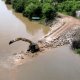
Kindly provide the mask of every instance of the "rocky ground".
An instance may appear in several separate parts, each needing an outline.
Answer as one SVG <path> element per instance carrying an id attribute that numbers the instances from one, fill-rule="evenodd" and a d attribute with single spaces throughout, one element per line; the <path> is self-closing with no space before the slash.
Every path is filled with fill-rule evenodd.
<path id="1" fill-rule="evenodd" d="M 46 47 L 54 47 L 52 48 L 59 46 L 61 46 L 67 44 L 71 44 L 72 42 L 72 40 L 80 38 L 80 20 L 77 19 L 70 16 L 67 16 L 61 15 L 61 17 L 56 19 L 55 23 L 54 21 L 53 24 L 51 27 L 51 31 L 40 40 L 39 43 L 41 43 L 44 47 L 48 48 Z"/>
<path id="2" fill-rule="evenodd" d="M 51 39 L 53 40 L 47 42 L 43 41 L 42 44 L 44 44 L 44 47 L 47 47 L 45 48 L 50 47 L 56 48 L 54 47 L 61 46 L 67 44 L 71 44 L 74 39 L 80 39 L 80 26 L 76 25 L 74 26 L 76 27 L 70 28 L 66 31 L 61 34 L 60 36 L 55 39 Z"/>

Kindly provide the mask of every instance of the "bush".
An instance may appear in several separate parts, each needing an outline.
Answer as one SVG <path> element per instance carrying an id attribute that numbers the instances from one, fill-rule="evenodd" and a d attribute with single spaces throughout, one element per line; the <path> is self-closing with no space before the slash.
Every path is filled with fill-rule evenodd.
<path id="1" fill-rule="evenodd" d="M 79 55 L 80 53 L 80 49 L 75 49 L 75 50 Z"/>
<path id="2" fill-rule="evenodd" d="M 68 0 L 52 0 L 60 3 L 63 2 Z"/>
<path id="3" fill-rule="evenodd" d="M 72 42 L 72 49 L 74 49 L 79 55 L 80 53 L 80 40 L 75 40 L 73 41 Z"/>
<path id="4" fill-rule="evenodd" d="M 73 41 L 72 42 L 72 48 L 75 49 L 79 49 L 80 47 L 80 40 L 75 40 Z"/>
<path id="5" fill-rule="evenodd" d="M 25 7 L 29 5 L 31 3 L 35 4 L 39 4 L 40 6 L 40 4 L 39 0 L 22 0 L 24 1 L 24 5 Z"/>
<path id="6" fill-rule="evenodd" d="M 19 12 L 23 12 L 24 8 L 24 3 L 23 5 L 24 0 L 13 0 L 12 5 L 15 10 L 15 11 Z"/>
<path id="7" fill-rule="evenodd" d="M 35 4 L 39 3 L 39 0 L 27 0 L 28 5 L 30 3 L 34 3 Z"/>
<path id="8" fill-rule="evenodd" d="M 44 5 L 43 3 L 42 12 L 44 17 L 49 20 L 49 19 L 53 19 L 56 15 L 56 12 L 54 8 L 53 9 L 53 5 L 52 7 L 49 3 L 45 3 Z"/>
<path id="9" fill-rule="evenodd" d="M 31 19 L 33 15 L 34 16 L 37 17 L 41 17 L 41 12 L 42 10 L 40 6 L 36 4 L 32 3 L 30 3 L 27 7 L 26 5 L 25 11 L 24 9 L 23 15 Z"/>
<path id="10" fill-rule="evenodd" d="M 72 0 L 74 1 L 65 1 L 61 3 L 60 2 L 57 6 L 57 8 L 59 12 L 63 12 L 69 15 L 73 16 L 77 15 L 75 13 L 77 12 L 75 11 L 80 9 L 80 4 L 79 6 L 80 2 L 78 1 Z"/>
<path id="11" fill-rule="evenodd" d="M 41 2 L 46 3 L 52 3 L 54 1 L 52 0 L 41 0 Z"/>

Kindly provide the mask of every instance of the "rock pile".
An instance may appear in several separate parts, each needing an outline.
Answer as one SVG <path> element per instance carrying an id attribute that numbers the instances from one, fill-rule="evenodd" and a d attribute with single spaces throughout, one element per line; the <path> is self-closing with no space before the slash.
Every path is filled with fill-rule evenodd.
<path id="1" fill-rule="evenodd" d="M 72 41 L 78 39 L 80 39 L 80 25 L 74 25 L 74 26 L 68 29 L 64 32 L 57 38 L 56 39 L 52 39 L 51 41 L 46 42 L 46 40 L 42 41 L 42 44 L 44 44 L 44 47 L 54 47 L 54 48 L 58 46 L 61 46 L 67 44 L 72 44 Z"/>

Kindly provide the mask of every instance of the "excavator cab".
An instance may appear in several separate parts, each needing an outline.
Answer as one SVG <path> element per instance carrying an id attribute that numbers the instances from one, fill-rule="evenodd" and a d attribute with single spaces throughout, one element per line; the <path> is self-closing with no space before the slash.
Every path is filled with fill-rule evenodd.
<path id="1" fill-rule="evenodd" d="M 35 52 L 39 51 L 39 47 L 38 44 L 34 43 L 33 43 L 29 45 L 29 49 L 26 51 L 31 51 L 31 53 L 35 53 Z"/>

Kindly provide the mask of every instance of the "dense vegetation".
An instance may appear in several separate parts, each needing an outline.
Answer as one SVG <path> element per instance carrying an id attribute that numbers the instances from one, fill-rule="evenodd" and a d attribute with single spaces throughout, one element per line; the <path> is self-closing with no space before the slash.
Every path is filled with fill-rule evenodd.
<path id="1" fill-rule="evenodd" d="M 31 19 L 33 16 L 36 17 L 42 17 L 42 10 L 41 6 L 33 3 L 31 3 L 27 6 L 26 6 L 23 12 L 23 15 Z"/>
<path id="2" fill-rule="evenodd" d="M 72 49 L 73 49 L 78 53 L 80 54 L 80 40 L 74 40 L 72 43 Z"/>
<path id="3" fill-rule="evenodd" d="M 65 1 L 61 3 L 60 2 L 57 6 L 57 10 L 60 12 L 62 12 L 69 15 L 74 16 L 76 15 L 76 11 L 79 10 L 80 10 L 80 2 L 76 0 L 67 1 L 69 0 Z"/>
<path id="4" fill-rule="evenodd" d="M 23 0 L 13 0 L 12 5 L 12 6 L 15 10 L 15 11 L 19 12 L 23 12 L 24 8 Z"/>
<path id="5" fill-rule="evenodd" d="M 33 17 L 40 17 L 41 19 L 45 19 L 50 20 L 55 18 L 57 14 L 57 12 L 61 12 L 72 16 L 75 16 L 76 12 L 76 10 L 79 10 L 80 8 L 80 1 L 78 0 L 6 0 L 6 3 L 11 4 L 12 4 L 13 7 L 15 11 L 20 12 L 22 12 L 24 16 L 25 16 L 31 19 Z"/>
<path id="6" fill-rule="evenodd" d="M 54 19 L 54 18 L 56 15 L 56 11 L 53 4 L 52 3 L 53 0 L 11 0 L 11 2 L 12 6 L 16 12 L 22 12 L 24 16 L 29 17 L 27 18 L 32 19 L 32 17 L 39 17 L 41 20 L 43 18 L 48 20 L 53 19 Z M 10 0 L 7 0 L 6 1 L 7 4 L 8 2 L 9 1 L 10 3 Z M 53 6 L 52 7 L 52 5 L 53 5 Z"/>

